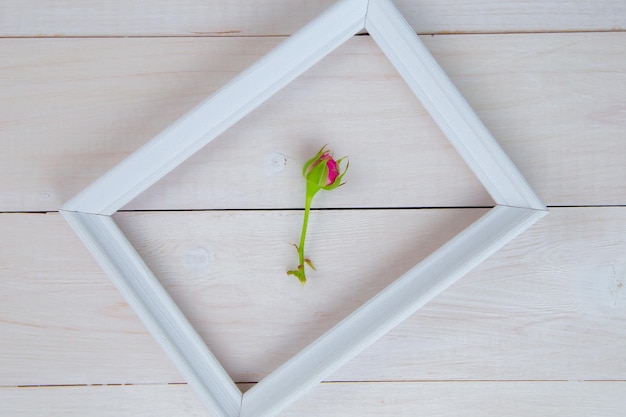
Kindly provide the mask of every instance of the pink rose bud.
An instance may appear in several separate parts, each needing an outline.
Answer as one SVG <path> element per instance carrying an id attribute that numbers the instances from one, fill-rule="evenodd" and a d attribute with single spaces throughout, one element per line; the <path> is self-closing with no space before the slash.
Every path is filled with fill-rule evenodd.
<path id="1" fill-rule="evenodd" d="M 340 183 L 345 171 L 341 174 L 340 169 L 340 164 L 344 158 L 335 160 L 329 152 L 323 147 L 314 158 L 310 160 L 304 165 L 303 174 L 307 181 L 307 187 L 311 188 L 308 192 L 316 193 L 319 189 L 330 190 L 334 189 L 341 185 Z"/>

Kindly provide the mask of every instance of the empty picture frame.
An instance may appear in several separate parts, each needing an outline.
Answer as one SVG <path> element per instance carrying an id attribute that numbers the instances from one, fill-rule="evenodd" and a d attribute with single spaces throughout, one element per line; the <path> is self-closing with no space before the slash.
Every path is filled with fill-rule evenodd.
<path id="1" fill-rule="evenodd" d="M 267 417 L 274 416 L 342 365 L 398 324 L 547 213 L 546 208 L 455 87 L 390 0 L 340 0 L 215 93 L 113 168 L 65 204 L 60 211 L 198 396 L 213 417 Z M 368 32 L 494 200 L 495 207 L 285 363 L 243 394 L 229 376 L 112 219 L 114 213 L 343 43 L 364 29 Z"/>

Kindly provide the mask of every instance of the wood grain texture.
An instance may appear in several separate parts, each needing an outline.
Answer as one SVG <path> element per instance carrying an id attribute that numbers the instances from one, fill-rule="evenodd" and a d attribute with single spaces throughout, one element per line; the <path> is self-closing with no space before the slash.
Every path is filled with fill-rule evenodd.
<path id="1" fill-rule="evenodd" d="M 325 196 L 315 200 L 319 207 L 489 206 L 492 202 L 368 36 L 351 40 L 127 206 L 136 209 L 247 208 L 301 207 L 304 191 L 299 172 L 301 163 L 327 141 L 339 155 L 350 154 L 352 171 L 341 197 Z M 0 211 L 53 210 L 276 45 L 280 39 L 223 39 L 18 39 L 0 41 L 0 55 L 7 57 L 0 65 L 0 138 L 6 151 L 0 154 Z M 626 142 L 621 140 L 626 116 L 626 35 L 622 33 L 491 35 L 424 37 L 423 41 L 547 205 L 593 205 L 626 204 Z"/>
<path id="2" fill-rule="evenodd" d="M 342 417 L 356 415 L 369 417 L 394 416 L 406 417 L 418 414 L 441 417 L 476 417 L 505 415 L 512 417 L 587 417 L 593 415 L 608 417 L 621 417 L 626 406 L 626 382 L 464 382 L 346 383 L 325 383 L 314 389 L 282 413 L 279 417 L 296 417 L 319 416 Z M 163 417 L 183 414 L 192 417 L 207 417 L 205 411 L 186 385 L 133 385 L 127 386 L 94 386 L 15 388 L 0 388 L 0 401 L 3 405 L 0 415 L 15 417 L 72 417 L 76 416 L 107 417 L 114 415 L 121 417 Z"/>
<path id="3" fill-rule="evenodd" d="M 109 2 L 102 0 L 63 0 L 52 2 L 37 0 L 4 0 L 0 6 L 0 36 L 52 36 L 56 37 L 79 36 L 250 36 L 289 35 L 332 4 L 333 0 L 304 0 L 291 4 L 279 1 L 231 0 L 227 2 L 216 0 L 185 0 L 174 3 L 163 0 L 135 0 L 123 2 Z M 397 6 L 418 33 L 453 33 L 581 31 L 625 30 L 626 26 L 626 5 L 620 0 L 598 0 L 593 2 L 578 0 L 560 1 L 556 0 L 504 1 L 495 0 L 476 2 L 465 0 L 426 1 L 396 0 Z"/>
<path id="4" fill-rule="evenodd" d="M 284 273 L 297 258 L 289 242 L 298 237 L 302 213 L 296 211 L 120 213 L 116 220 L 235 381 L 259 380 L 480 215 L 484 210 L 404 210 L 316 211 L 311 215 L 309 253 L 319 269 L 304 290 Z M 626 211 L 622 208 L 559 208 L 424 308 L 336 372 L 329 381 L 404 380 L 626 380 L 626 334 L 621 322 L 626 311 L 626 238 Z M 4 214 L 0 216 L 1 235 L 12 244 L 0 246 L 0 318 L 0 385 L 130 383 L 181 382 L 180 376 L 58 214 Z"/>

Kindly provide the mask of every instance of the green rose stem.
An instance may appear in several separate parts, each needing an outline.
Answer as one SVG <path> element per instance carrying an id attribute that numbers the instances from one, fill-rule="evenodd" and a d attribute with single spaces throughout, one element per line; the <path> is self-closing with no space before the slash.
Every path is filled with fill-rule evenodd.
<path id="1" fill-rule="evenodd" d="M 301 234 L 300 243 L 296 248 L 299 254 L 299 265 L 303 265 L 305 261 L 314 271 L 315 269 L 310 260 L 304 258 L 304 249 L 306 234 L 307 230 L 311 204 L 314 194 L 309 194 L 308 189 L 307 192 L 305 206 L 305 210 L 303 224 Z"/>
<path id="2" fill-rule="evenodd" d="M 297 271 L 288 271 L 288 274 L 296 275 L 303 285 L 306 281 L 306 278 L 304 270 L 304 265 L 305 263 L 314 270 L 316 270 L 310 260 L 304 258 L 304 251 L 306 235 L 307 230 L 311 204 L 313 198 L 317 191 L 310 192 L 310 189 L 307 183 L 307 190 L 306 197 L 304 218 L 302 228 L 300 242 L 298 246 L 294 244 L 299 255 L 299 265 Z"/>
<path id="3" fill-rule="evenodd" d="M 334 160 L 330 152 L 326 150 L 324 145 L 320 150 L 313 158 L 306 162 L 303 168 L 303 175 L 306 180 L 306 192 L 305 211 L 300 241 L 299 245 L 294 245 L 298 251 L 299 259 L 299 264 L 296 270 L 290 270 L 286 274 L 296 276 L 303 285 L 306 283 L 305 264 L 315 270 L 310 260 L 304 257 L 304 249 L 311 204 L 316 193 L 321 190 L 332 190 L 342 185 L 341 181 L 348 169 L 349 163 L 346 165 L 346 169 L 340 172 L 340 164 L 345 158 Z"/>

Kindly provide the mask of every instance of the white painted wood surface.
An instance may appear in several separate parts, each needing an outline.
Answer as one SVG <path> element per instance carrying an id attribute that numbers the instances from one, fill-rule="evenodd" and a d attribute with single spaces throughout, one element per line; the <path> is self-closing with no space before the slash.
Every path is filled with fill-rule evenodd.
<path id="1" fill-rule="evenodd" d="M 444 210 L 390 210 L 342 211 L 313 211 L 311 219 L 310 254 L 319 261 L 319 271 L 305 293 L 284 275 L 293 249 L 288 242 L 300 232 L 300 212 L 142 212 L 117 214 L 115 219 L 236 381 L 255 381 L 267 374 L 428 254 L 479 217 L 486 210 L 448 209 Z M 332 380 L 568 380 L 623 379 L 626 363 L 622 360 L 626 330 L 620 323 L 626 311 L 626 268 L 623 255 L 626 250 L 626 211 L 619 208 L 552 208 L 552 213 L 383 339 L 334 374 Z M 180 377 L 59 214 L 3 214 L 1 234 L 14 244 L 2 246 L 3 277 L 20 277 L 2 282 L 3 341 L 0 385 L 181 382 Z M 340 256 L 334 249 L 353 230 L 352 242 Z M 71 252 L 77 257 L 74 263 L 65 261 Z M 347 279 L 335 278 L 343 269 Z"/>
<path id="2" fill-rule="evenodd" d="M 72 36 L 251 36 L 290 35 L 333 3 L 333 0 L 302 0 L 295 4 L 286 4 L 281 1 L 229 0 L 226 4 L 219 0 L 183 0 L 172 3 L 166 0 L 111 2 L 96 0 L 62 0 L 49 3 L 38 0 L 4 0 L 0 6 L 0 36 L 36 37 L 41 36 L 63 37 Z M 415 1 L 409 0 L 398 0 L 397 5 L 418 33 L 486 33 L 569 31 L 597 31 L 624 30 L 626 26 L 626 5 L 620 0 L 597 0 L 593 2 L 581 0 L 529 0 L 522 2 L 511 0 L 492 0 L 478 3 L 469 0 Z"/>
<path id="3" fill-rule="evenodd" d="M 623 207 L 576 207 L 626 204 L 625 140 L 626 61 L 623 2 L 427 3 L 398 2 L 418 33 L 461 32 L 454 35 L 421 38 L 547 204 L 564 205 L 504 249 L 432 303 L 333 374 L 328 380 L 349 382 L 322 385 L 280 415 L 414 415 L 417 409 L 434 415 L 621 416 L 625 407 L 625 346 L 626 216 Z M 150 6 L 99 2 L 6 2 L 0 5 L 1 36 L 186 36 L 204 26 L 205 32 L 236 31 L 254 38 L 40 39 L 0 39 L 0 237 L 0 416 L 77 415 L 207 415 L 197 400 L 182 379 L 58 214 L 18 213 L 52 210 L 282 40 L 261 36 L 290 33 L 331 3 L 306 2 L 285 12 L 284 3 L 238 2 L 225 6 L 178 4 L 177 14 L 152 1 Z M 367 208 L 488 206 L 491 202 L 418 105 L 401 92 L 406 89 L 368 37 L 357 37 L 233 128 L 232 133 L 211 143 L 215 149 L 187 162 L 128 206 L 134 209 L 298 208 L 301 193 L 280 191 L 302 186 L 289 179 L 311 150 L 293 145 L 295 131 L 307 139 L 329 135 L 338 153 L 350 154 L 353 173 L 341 196 L 330 194 L 316 201 L 319 207 L 359 207 L 363 210 L 313 212 L 310 250 L 326 261 L 307 294 L 281 280 L 301 219 L 299 211 L 174 211 L 123 213 L 115 217 L 200 333 L 236 380 L 256 382 L 485 211 L 477 209 L 371 210 Z M 397 147 L 385 147 L 382 159 L 377 137 L 397 137 Z M 270 139 L 254 148 L 241 147 L 251 136 Z M 335 279 L 345 268 L 354 279 L 346 282 Z M 345 245 L 347 254 L 339 257 L 331 248 Z M 232 160 L 251 168 L 237 174 Z M 519 32 L 510 34 L 472 35 L 467 32 Z M 393 187 L 380 180 L 381 171 L 394 181 Z M 197 33 L 190 36 L 237 35 L 233 33 Z M 420 190 L 412 196 L 401 192 L 408 188 Z M 346 408 L 332 407 L 341 397 Z M 374 95 L 362 95 L 364 84 Z M 427 153 L 415 155 L 428 142 Z"/>
<path id="4" fill-rule="evenodd" d="M 329 139 L 337 153 L 352 155 L 352 176 L 340 199 L 316 198 L 317 207 L 357 207 L 490 206 L 491 199 L 449 146 L 435 125 L 370 38 L 356 37 L 295 81 L 191 159 L 128 205 L 130 209 L 300 208 L 304 187 L 298 176 L 300 162 L 319 149 L 323 137 Z M 52 211 L 282 41 L 274 38 L 183 39 L 142 39 L 0 39 L 0 107 L 3 148 L 13 152 L 0 152 L 0 211 Z M 626 205 L 626 171 L 623 136 L 626 101 L 626 33 L 605 33 L 422 36 L 424 42 L 547 205 Z M 396 146 L 380 146 L 380 138 L 393 137 Z M 250 147 L 249 138 L 263 138 Z M 242 171 L 234 160 L 251 168 Z"/>

